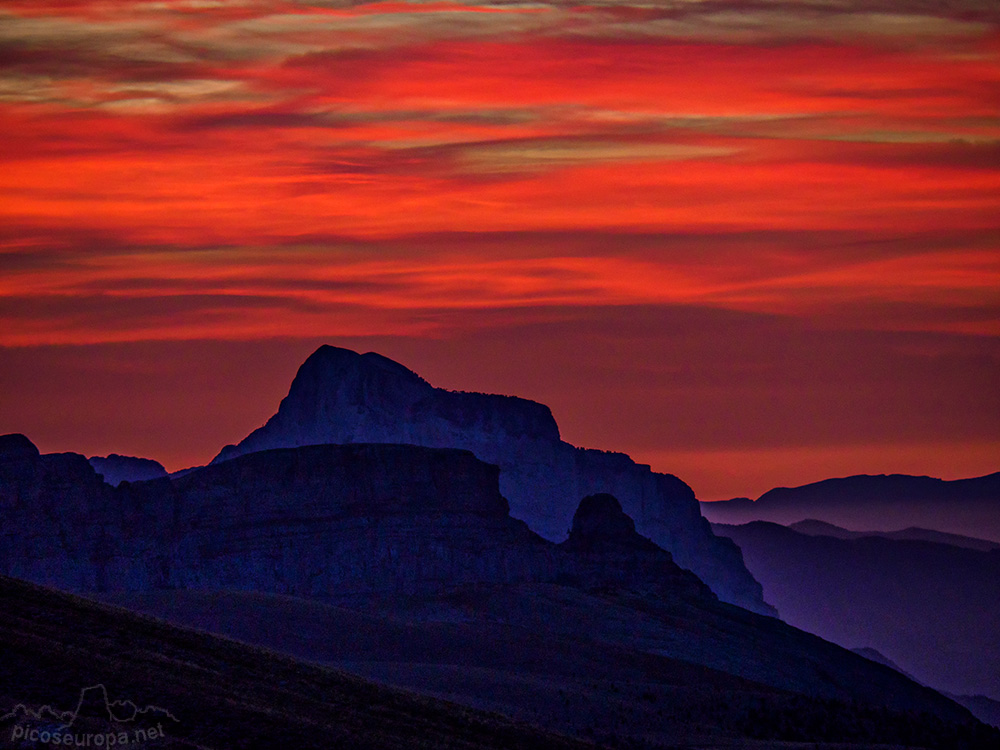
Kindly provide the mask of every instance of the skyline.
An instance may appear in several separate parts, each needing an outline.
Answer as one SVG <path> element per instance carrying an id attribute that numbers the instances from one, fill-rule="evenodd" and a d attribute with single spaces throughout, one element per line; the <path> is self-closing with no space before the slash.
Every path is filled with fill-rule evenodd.
<path id="1" fill-rule="evenodd" d="M 349 3 L 247 2 L 6 2 L 0 12 L 0 279 L 0 432 L 23 432 L 45 451 L 141 454 L 175 469 L 206 462 L 226 443 L 238 441 L 275 411 L 298 365 L 321 343 L 383 353 L 441 387 L 522 395 L 550 406 L 568 443 L 623 452 L 690 483 L 702 499 L 724 499 L 845 474 L 899 472 L 958 478 L 1000 470 L 1000 9 L 991 3 L 849 2 Z"/>

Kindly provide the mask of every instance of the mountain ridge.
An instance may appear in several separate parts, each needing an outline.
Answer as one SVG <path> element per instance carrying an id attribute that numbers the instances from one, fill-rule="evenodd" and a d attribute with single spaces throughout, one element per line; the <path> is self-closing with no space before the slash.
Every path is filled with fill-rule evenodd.
<path id="1" fill-rule="evenodd" d="M 797 487 L 771 489 L 754 501 L 747 498 L 701 503 L 702 514 L 712 523 L 741 524 L 760 520 L 786 525 L 812 519 L 849 529 L 889 531 L 913 526 L 1000 543 L 1000 471 L 982 476 L 955 480 L 899 474 L 861 475 L 832 478 Z"/>
<path id="2" fill-rule="evenodd" d="M 806 519 L 799 522 L 788 524 L 788 528 L 812 536 L 830 536 L 842 539 L 854 539 L 875 536 L 891 539 L 934 542 L 983 551 L 1000 548 L 1000 543 L 961 535 L 953 534 L 912 526 L 894 531 L 849 530 L 817 519 Z"/>
<path id="3" fill-rule="evenodd" d="M 75 454 L 39 454 L 30 441 L 18 437 L 0 441 L 0 509 L 6 521 L 0 529 L 0 572 L 74 591 L 141 591 L 162 588 L 222 588 L 274 591 L 344 603 L 359 598 L 428 594 L 459 585 L 573 580 L 588 586 L 610 581 L 666 595 L 717 599 L 694 574 L 678 566 L 670 554 L 632 531 L 626 555 L 589 546 L 578 555 L 574 536 L 560 546 L 537 535 L 524 522 L 510 517 L 508 501 L 498 492 L 498 468 L 461 449 L 384 444 L 315 445 L 255 452 L 178 477 L 108 486 L 83 457 Z"/>
<path id="4" fill-rule="evenodd" d="M 927 685 L 958 695 L 981 695 L 1000 700 L 1000 635 L 995 627 L 1000 618 L 1000 548 L 986 551 L 928 541 L 868 536 L 846 539 L 805 534 L 769 521 L 754 521 L 740 526 L 715 524 L 716 532 L 730 536 L 742 549 L 748 565 L 764 584 L 766 592 L 778 603 L 787 622 L 845 647 L 869 646 Z"/>

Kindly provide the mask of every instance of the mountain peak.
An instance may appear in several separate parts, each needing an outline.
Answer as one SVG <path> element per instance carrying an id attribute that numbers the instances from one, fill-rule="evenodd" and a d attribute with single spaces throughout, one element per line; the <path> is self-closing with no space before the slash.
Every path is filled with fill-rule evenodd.
<path id="1" fill-rule="evenodd" d="M 308 357 L 299 369 L 275 416 L 236 446 L 227 446 L 212 462 L 217 463 L 239 455 L 275 447 L 292 447 L 317 444 L 384 443 L 403 443 L 443 447 L 478 448 L 480 443 L 525 439 L 559 440 L 558 428 L 549 408 L 541 404 L 512 396 L 456 392 L 436 388 L 407 367 L 375 352 L 361 353 L 324 344 Z M 473 445 L 466 445 L 462 436 L 471 434 Z"/>
<path id="2" fill-rule="evenodd" d="M 36 458 L 40 455 L 37 448 L 25 435 L 17 433 L 0 435 L 0 459 L 4 459 L 15 460 L 27 458 Z"/>
<path id="3" fill-rule="evenodd" d="M 609 493 L 597 493 L 583 498 L 574 515 L 571 529 L 567 544 L 570 548 L 579 549 L 613 546 L 618 547 L 639 547 L 643 548 L 656 546 L 652 542 L 638 533 L 632 518 L 625 513 L 618 499 Z"/>
<path id="4" fill-rule="evenodd" d="M 301 364 L 296 378 L 319 376 L 326 379 L 352 374 L 371 373 L 379 372 L 418 384 L 429 385 L 423 378 L 399 363 L 375 352 L 359 353 L 349 349 L 327 345 L 322 345 Z"/>
<path id="5" fill-rule="evenodd" d="M 164 467 L 158 462 L 151 459 L 120 455 L 113 453 L 106 456 L 94 456 L 87 459 L 97 473 L 103 476 L 105 482 L 111 485 L 116 486 L 124 481 L 134 482 L 166 477 L 168 475 Z"/>
<path id="6" fill-rule="evenodd" d="M 630 534 L 635 532 L 635 526 L 633 520 L 625 514 L 621 505 L 617 498 L 608 493 L 598 493 L 584 497 L 574 515 L 571 536 L 588 537 L 596 534 L 617 536 Z"/>

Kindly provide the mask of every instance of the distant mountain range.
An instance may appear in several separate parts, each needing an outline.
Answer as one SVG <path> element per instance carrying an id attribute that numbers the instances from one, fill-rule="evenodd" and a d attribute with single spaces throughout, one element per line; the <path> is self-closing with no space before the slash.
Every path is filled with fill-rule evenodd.
<path id="1" fill-rule="evenodd" d="M 778 488 L 770 490 L 754 501 L 742 498 L 719 502 L 701 502 L 702 514 L 713 523 L 742 524 L 758 520 L 787 525 L 809 519 L 818 520 L 852 530 L 873 530 L 888 531 L 916 527 L 996 542 L 1000 542 L 1000 472 L 981 477 L 950 481 L 926 477 L 902 475 L 863 475 L 832 479 L 793 488 Z"/>
<path id="2" fill-rule="evenodd" d="M 766 596 L 777 604 L 785 621 L 843 646 L 873 648 L 922 682 L 957 695 L 981 695 L 1000 700 L 1000 548 L 982 550 L 917 539 L 894 538 L 878 535 L 841 538 L 831 535 L 814 535 L 816 523 L 805 524 L 809 534 L 769 522 L 757 521 L 742 525 L 714 525 L 716 533 L 729 536 L 741 547 L 747 565 L 764 586 Z"/>
<path id="3" fill-rule="evenodd" d="M 434 387 L 406 367 L 375 353 L 364 354 L 323 345 L 302 364 L 276 414 L 238 444 L 225 447 L 212 463 L 217 465 L 246 453 L 316 444 L 395 443 L 470 450 L 480 459 L 500 467 L 500 491 L 509 502 L 512 516 L 524 520 L 533 531 L 554 542 L 565 540 L 580 497 L 607 491 L 618 499 L 640 533 L 670 552 L 680 565 L 696 573 L 724 600 L 767 615 L 776 611 L 763 600 L 759 583 L 746 571 L 737 548 L 728 540 L 716 538 L 701 513 L 692 489 L 675 476 L 656 473 L 623 454 L 577 448 L 563 441 L 548 406 L 516 397 L 448 391 Z"/>
<path id="4" fill-rule="evenodd" d="M 933 542 L 982 551 L 1000 549 L 1000 543 L 991 541 L 915 527 L 911 527 L 897 531 L 851 531 L 826 522 L 813 519 L 809 519 L 788 525 L 788 527 L 798 532 L 813 536 L 829 536 L 841 539 L 856 539 L 875 536 L 889 539 Z"/>

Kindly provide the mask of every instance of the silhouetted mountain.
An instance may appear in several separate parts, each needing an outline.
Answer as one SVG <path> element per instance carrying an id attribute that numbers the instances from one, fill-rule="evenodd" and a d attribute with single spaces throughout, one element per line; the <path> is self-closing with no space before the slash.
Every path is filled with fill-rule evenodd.
<path id="1" fill-rule="evenodd" d="M 116 486 L 124 481 L 134 482 L 166 477 L 167 473 L 164 467 L 155 460 L 111 454 L 105 457 L 91 456 L 88 461 L 98 474 L 102 475 L 106 483 Z"/>
<path id="2" fill-rule="evenodd" d="M 819 520 L 849 529 L 868 530 L 894 530 L 912 526 L 1000 542 L 1000 472 L 981 477 L 950 481 L 926 477 L 899 475 L 863 475 L 827 480 L 794 488 L 778 488 L 770 490 L 753 502 L 743 498 L 726 501 L 701 503 L 703 515 L 713 523 L 740 524 L 761 520 L 787 525 L 808 519 Z"/>
<path id="3" fill-rule="evenodd" d="M 547 406 L 516 397 L 447 391 L 434 387 L 405 367 L 376 353 L 360 354 L 344 349 L 323 345 L 303 363 L 274 416 L 237 445 L 224 447 L 212 464 L 261 450 L 317 444 L 396 443 L 469 450 L 482 460 L 500 466 L 500 491 L 510 501 L 512 515 L 527 522 L 531 529 L 553 542 L 565 539 L 580 497 L 605 491 L 616 496 L 640 533 L 671 552 L 678 564 L 693 571 L 724 600 L 767 614 L 776 614 L 762 599 L 759 585 L 745 569 L 736 546 L 713 535 L 690 488 L 675 476 L 655 473 L 622 454 L 577 448 L 561 440 L 556 422 Z"/>
<path id="4" fill-rule="evenodd" d="M 226 588 L 282 592 L 342 602 L 375 597 L 435 593 L 458 585 L 573 580 L 586 587 L 610 580 L 675 596 L 716 597 L 695 575 L 677 566 L 669 553 L 639 536 L 614 499 L 618 517 L 598 516 L 610 526 L 577 533 L 561 546 L 547 541 L 510 516 L 507 502 L 498 491 L 498 468 L 480 461 L 467 451 L 384 444 L 321 445 L 258 452 L 197 470 L 178 478 L 108 486 L 82 457 L 72 454 L 40 455 L 22 435 L 0 440 L 0 507 L 5 521 L 0 530 L 0 572 L 75 591 L 148 590 L 158 588 Z M 619 539 L 616 523 L 629 527 L 628 546 L 622 548 L 580 543 L 581 537 Z"/>
<path id="5" fill-rule="evenodd" d="M 730 536 L 742 549 L 748 566 L 765 586 L 766 595 L 778 604 L 787 622 L 841 645 L 872 647 L 924 683 L 955 694 L 982 694 L 996 699 L 1000 693 L 1000 550 L 980 551 L 931 542 L 870 537 L 847 540 L 826 536 L 810 536 L 770 522 L 754 522 L 739 526 L 714 525 L 717 533 Z"/>
<path id="6" fill-rule="evenodd" d="M 412 684 L 431 672 L 436 693 L 469 697 L 489 683 L 510 692 L 496 704 L 518 714 L 534 704 L 533 654 L 545 643 L 586 641 L 591 655 L 567 671 L 606 657 L 608 684 L 586 688 L 589 718 L 606 694 L 619 690 L 614 675 L 629 672 L 635 697 L 646 700 L 635 675 L 641 660 L 659 663 L 652 703 L 663 706 L 674 700 L 677 675 L 686 675 L 687 697 L 680 703 L 695 712 L 696 720 L 678 708 L 647 710 L 642 727 L 653 727 L 661 714 L 696 733 L 734 737 L 833 739 L 876 737 L 899 744 L 915 744 L 915 737 L 975 736 L 967 711 L 895 672 L 778 621 L 719 601 L 693 574 L 676 566 L 669 553 L 637 534 L 615 497 L 588 497 L 578 507 L 569 539 L 558 545 L 541 538 L 511 516 L 498 489 L 498 469 L 463 451 L 402 445 L 324 445 L 257 452 L 173 478 L 109 487 L 81 456 L 42 456 L 21 436 L 0 439 L 0 552 L 4 569 L 80 590 L 116 591 L 123 604 L 132 596 L 214 596 L 220 618 L 228 601 L 261 646 L 276 638 L 298 645 L 309 659 L 320 659 L 335 632 L 338 644 L 374 637 L 384 616 L 409 625 L 425 657 L 436 647 L 441 669 L 402 665 L 395 680 L 385 665 L 359 670 L 398 684 Z M 355 613 L 319 636 L 298 613 L 301 605 L 334 613 L 333 603 L 370 612 L 368 619 Z M 449 671 L 463 637 L 468 657 L 486 662 L 498 650 L 506 676 L 491 675 L 472 667 Z M 455 623 L 455 648 L 422 640 L 425 624 Z M 114 631 L 100 645 L 111 660 L 140 646 Z M 13 618 L 44 649 L 70 635 L 42 634 L 25 613 Z M 277 614 L 266 595 L 307 597 L 315 601 L 288 605 L 287 620 Z M 51 624 L 73 633 L 80 622 L 62 614 Z M 721 692 L 699 692 L 694 675 L 700 675 Z M 614 736 L 620 715 L 596 722 Z M 574 729 L 572 716 L 548 725 Z M 560 660 L 553 656 L 545 669 L 559 671 Z M 135 696 L 174 709 L 171 701 Z M 540 689 L 550 703 L 556 696 L 548 687 Z M 381 661 L 377 648 L 366 661 Z M 360 629 L 349 635 L 350 617 Z"/>
<path id="7" fill-rule="evenodd" d="M 813 519 L 808 519 L 803 521 L 787 525 L 793 530 L 813 536 L 829 536 L 842 539 L 856 539 L 865 537 L 876 536 L 890 539 L 928 541 L 984 551 L 1000 548 L 1000 543 L 953 534 L 915 527 L 908 528 L 897 531 L 851 531 L 835 525 Z"/>
<path id="8" fill-rule="evenodd" d="M 636 532 L 633 520 L 623 512 L 620 502 L 613 496 L 605 493 L 584 497 L 574 515 L 570 535 L 558 548 L 568 554 L 573 563 L 561 570 L 560 582 L 571 581 L 583 589 L 627 589 L 634 592 L 650 593 L 663 598 L 676 598 L 682 593 L 686 598 L 713 601 L 717 596 L 694 574 L 677 566 L 669 553 Z"/>

